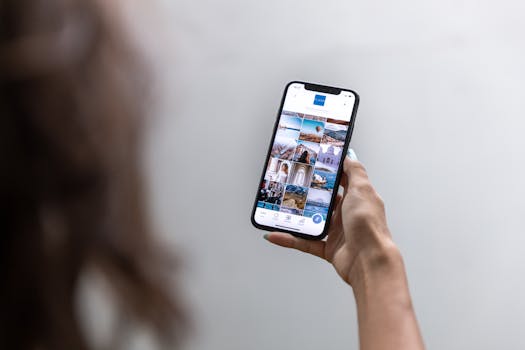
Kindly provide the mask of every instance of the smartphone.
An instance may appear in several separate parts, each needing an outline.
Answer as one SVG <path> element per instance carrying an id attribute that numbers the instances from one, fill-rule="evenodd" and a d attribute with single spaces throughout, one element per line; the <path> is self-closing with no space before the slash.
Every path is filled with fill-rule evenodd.
<path id="1" fill-rule="evenodd" d="M 293 81 L 286 86 L 280 106 L 258 188 L 251 218 L 252 224 L 259 229 L 286 232 L 306 239 L 323 239 L 327 234 L 334 202 L 337 195 L 344 159 L 350 142 L 359 101 L 359 95 L 351 90 L 297 81 Z"/>

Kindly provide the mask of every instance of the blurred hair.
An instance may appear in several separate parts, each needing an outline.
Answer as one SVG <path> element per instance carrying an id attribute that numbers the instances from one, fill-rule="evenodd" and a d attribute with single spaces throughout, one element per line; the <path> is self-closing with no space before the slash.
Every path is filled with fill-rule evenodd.
<path id="1" fill-rule="evenodd" d="M 144 105 L 142 97 L 146 75 L 135 52 L 131 48 L 113 13 L 93 1 L 69 0 L 0 0 L 0 197 L 0 278 L 0 349 L 89 349 L 79 322 L 75 302 L 79 278 L 86 269 L 94 268 L 106 277 L 121 308 L 139 323 L 149 325 L 163 342 L 173 340 L 184 324 L 183 312 L 169 285 L 173 262 L 153 241 L 144 201 L 140 160 Z"/>

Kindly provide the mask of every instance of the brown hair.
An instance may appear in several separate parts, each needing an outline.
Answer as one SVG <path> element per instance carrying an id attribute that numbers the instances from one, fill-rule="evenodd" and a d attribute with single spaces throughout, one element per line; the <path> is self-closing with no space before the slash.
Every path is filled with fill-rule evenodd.
<path id="1" fill-rule="evenodd" d="M 161 340 L 172 340 L 184 323 L 180 305 L 168 287 L 167 255 L 159 251 L 152 239 L 144 204 L 140 159 L 143 105 L 140 98 L 144 91 L 144 71 L 111 14 L 93 1 L 69 0 L 0 0 L 0 160 L 2 167 L 0 185 L 0 274 L 2 281 L 0 292 L 0 349 L 89 349 L 75 310 L 75 296 L 80 276 L 88 268 L 94 268 L 106 277 L 121 308 L 140 322 L 149 324 Z"/>

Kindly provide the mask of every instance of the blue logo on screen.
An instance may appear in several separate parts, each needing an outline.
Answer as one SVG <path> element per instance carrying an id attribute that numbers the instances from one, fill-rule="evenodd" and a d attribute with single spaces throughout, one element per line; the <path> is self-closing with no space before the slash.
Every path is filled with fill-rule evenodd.
<path id="1" fill-rule="evenodd" d="M 318 224 L 322 222 L 323 218 L 323 216 L 319 214 L 314 214 L 312 217 L 313 222 L 316 224 Z"/>
<path id="2" fill-rule="evenodd" d="M 324 106 L 326 98 L 326 96 L 320 95 L 315 95 L 314 101 L 314 105 L 323 106 Z"/>

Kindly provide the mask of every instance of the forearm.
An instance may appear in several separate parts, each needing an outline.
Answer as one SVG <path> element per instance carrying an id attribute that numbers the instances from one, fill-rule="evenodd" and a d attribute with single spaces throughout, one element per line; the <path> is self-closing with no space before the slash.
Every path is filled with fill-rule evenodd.
<path id="1" fill-rule="evenodd" d="M 357 307 L 361 350 L 380 350 L 384 349 L 393 350 L 401 349 L 406 350 L 416 350 L 424 349 L 423 341 L 420 333 L 412 304 L 407 282 L 406 275 L 401 255 L 396 247 L 392 245 L 370 253 L 360 255 L 356 260 L 352 273 L 352 284 Z"/>

